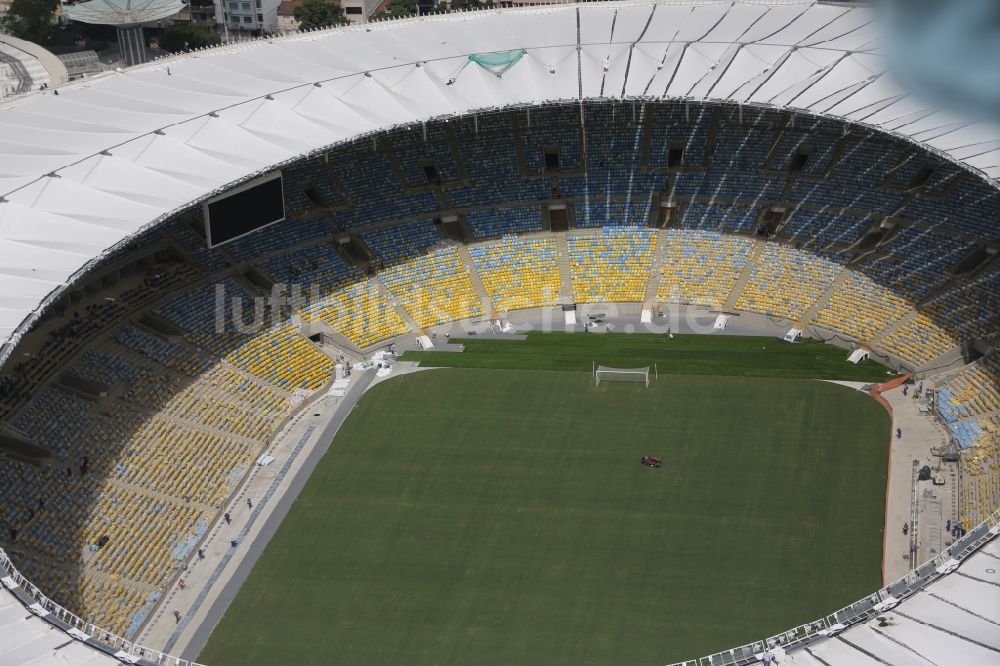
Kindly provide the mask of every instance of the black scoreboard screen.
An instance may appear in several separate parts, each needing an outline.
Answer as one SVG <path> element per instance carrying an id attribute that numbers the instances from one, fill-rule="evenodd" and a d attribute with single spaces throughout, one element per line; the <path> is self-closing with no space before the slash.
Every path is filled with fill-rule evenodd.
<path id="1" fill-rule="evenodd" d="M 285 218 L 281 172 L 277 172 L 245 184 L 226 194 L 208 201 L 204 205 L 205 228 L 209 247 L 214 247 L 256 231 L 261 228 L 280 221 Z"/>

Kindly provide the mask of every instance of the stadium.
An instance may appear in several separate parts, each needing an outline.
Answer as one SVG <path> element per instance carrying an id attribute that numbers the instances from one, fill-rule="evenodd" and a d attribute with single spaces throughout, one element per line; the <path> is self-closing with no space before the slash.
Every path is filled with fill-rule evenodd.
<path id="1" fill-rule="evenodd" d="M 860 3 L 654 1 L 565 4 L 456 13 L 318 31 L 197 51 L 7 99 L 0 106 L 0 577 L 0 664 L 545 663 L 805 664 L 996 664 L 1000 656 L 1000 451 L 1000 126 L 922 101 L 888 74 L 872 8 Z"/>

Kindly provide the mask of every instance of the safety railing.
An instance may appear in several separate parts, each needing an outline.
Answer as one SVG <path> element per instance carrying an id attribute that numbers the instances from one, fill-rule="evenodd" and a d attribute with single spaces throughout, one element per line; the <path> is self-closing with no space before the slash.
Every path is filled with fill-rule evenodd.
<path id="1" fill-rule="evenodd" d="M 19 572 L 5 552 L 0 548 L 0 580 L 4 586 L 13 592 L 20 587 L 35 603 L 26 604 L 28 611 L 65 631 L 70 638 L 86 643 L 94 648 L 110 655 L 122 662 L 142 665 L 171 666 L 202 666 L 201 664 L 170 655 L 135 643 L 86 621 L 53 601 Z"/>

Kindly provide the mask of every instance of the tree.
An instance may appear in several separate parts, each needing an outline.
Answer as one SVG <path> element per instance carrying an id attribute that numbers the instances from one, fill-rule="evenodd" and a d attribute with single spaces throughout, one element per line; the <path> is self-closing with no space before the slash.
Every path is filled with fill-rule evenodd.
<path id="1" fill-rule="evenodd" d="M 417 15 L 418 11 L 417 0 L 391 0 L 388 9 L 384 10 L 380 13 L 380 17 L 394 19 L 407 17 Z"/>
<path id="2" fill-rule="evenodd" d="M 332 0 L 303 0 L 302 4 L 294 10 L 294 17 L 299 23 L 299 29 L 304 30 L 342 25 L 349 23 L 342 7 Z"/>
<path id="3" fill-rule="evenodd" d="M 55 33 L 56 27 L 53 21 L 53 17 L 56 6 L 56 0 L 13 0 L 6 15 L 0 18 L 0 28 L 16 37 L 41 44 L 49 43 Z"/>
<path id="4" fill-rule="evenodd" d="M 494 3 L 493 0 L 451 0 L 450 7 L 453 10 L 480 9 L 485 9 L 494 7 Z"/>
<path id="5" fill-rule="evenodd" d="M 164 32 L 160 38 L 160 47 L 166 51 L 175 52 L 219 44 L 221 41 L 218 35 L 214 33 L 208 25 L 199 23 L 190 23 L 172 27 Z"/>

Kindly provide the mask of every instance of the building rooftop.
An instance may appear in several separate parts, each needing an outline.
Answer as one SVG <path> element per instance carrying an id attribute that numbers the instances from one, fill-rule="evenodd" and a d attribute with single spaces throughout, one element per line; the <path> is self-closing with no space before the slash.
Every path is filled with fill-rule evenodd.
<path id="1" fill-rule="evenodd" d="M 283 0 L 277 10 L 277 15 L 282 16 L 288 16 L 293 17 L 295 10 L 303 4 L 303 0 Z"/>

